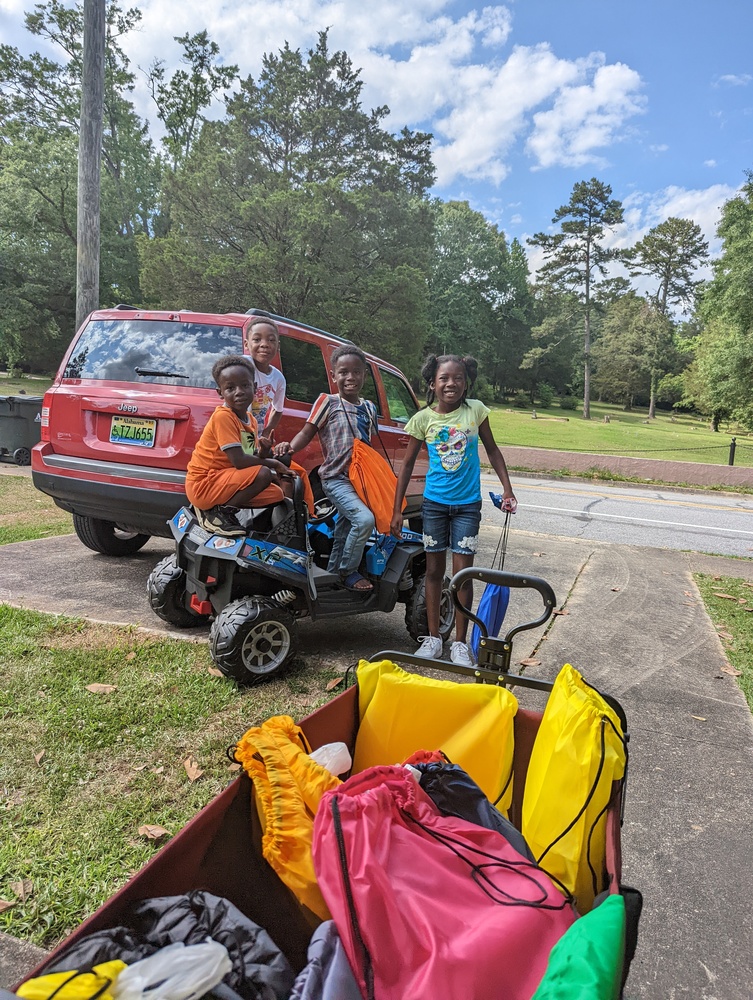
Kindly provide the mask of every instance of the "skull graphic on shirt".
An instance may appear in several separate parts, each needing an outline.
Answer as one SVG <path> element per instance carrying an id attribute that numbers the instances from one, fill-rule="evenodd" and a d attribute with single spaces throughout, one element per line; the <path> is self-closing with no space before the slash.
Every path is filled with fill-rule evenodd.
<path id="1" fill-rule="evenodd" d="M 457 427 L 450 427 L 444 426 L 434 436 L 434 443 L 443 469 L 449 472 L 455 472 L 461 465 L 465 455 L 467 440 L 467 435 Z"/>

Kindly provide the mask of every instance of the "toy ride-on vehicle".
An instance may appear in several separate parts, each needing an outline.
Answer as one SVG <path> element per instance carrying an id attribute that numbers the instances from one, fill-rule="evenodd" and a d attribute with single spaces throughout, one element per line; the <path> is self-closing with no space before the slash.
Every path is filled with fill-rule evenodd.
<path id="1" fill-rule="evenodd" d="M 415 640 L 427 633 L 425 598 L 425 555 L 421 535 L 405 529 L 400 539 L 374 532 L 367 545 L 361 569 L 374 585 L 370 592 L 345 590 L 339 576 L 326 570 L 337 513 L 328 505 L 319 516 L 309 518 L 298 479 L 294 498 L 269 507 L 242 511 L 237 515 L 248 531 L 245 537 L 232 538 L 211 534 L 200 525 L 190 507 L 181 508 L 169 523 L 176 542 L 176 552 L 160 561 L 147 579 L 147 591 L 151 607 L 161 619 L 179 628 L 191 628 L 212 621 L 209 640 L 212 659 L 223 673 L 241 683 L 252 683 L 279 673 L 297 650 L 297 620 L 392 611 L 397 603 L 404 603 L 406 629 Z M 443 588 L 439 629 L 444 640 L 449 636 L 454 622 L 454 610 L 446 577 Z"/>

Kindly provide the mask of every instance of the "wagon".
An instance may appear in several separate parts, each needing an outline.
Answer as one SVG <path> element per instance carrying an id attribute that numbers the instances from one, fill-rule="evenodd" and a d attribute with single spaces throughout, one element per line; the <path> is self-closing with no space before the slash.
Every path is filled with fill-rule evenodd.
<path id="1" fill-rule="evenodd" d="M 123 887 L 82 924 L 29 976 L 38 975 L 60 954 L 86 935 L 121 923 L 132 903 L 152 897 L 180 895 L 199 888 L 230 900 L 242 913 L 265 929 L 296 970 L 303 968 L 312 931 L 312 912 L 301 906 L 262 856 L 262 827 L 254 800 L 253 783 L 244 772 L 201 811 Z M 454 602 L 481 630 L 478 666 L 468 667 L 437 660 L 431 661 L 398 651 L 379 651 L 370 660 L 391 660 L 408 667 L 452 672 L 479 683 L 551 692 L 552 682 L 509 672 L 513 637 L 521 631 L 545 624 L 555 606 L 555 596 L 549 584 L 541 578 L 473 567 L 457 573 L 450 584 Z M 531 588 L 541 596 L 544 606 L 539 618 L 513 627 L 501 639 L 488 635 L 484 623 L 459 603 L 458 591 L 467 579 L 516 588 Z M 640 893 L 623 885 L 621 867 L 621 832 L 627 771 L 622 778 L 612 784 L 606 816 L 606 847 L 603 871 L 599 873 L 605 894 L 621 894 L 625 900 L 626 928 L 621 976 L 607 996 L 619 996 L 635 949 L 641 901 Z M 353 752 L 360 722 L 357 685 L 353 685 L 299 723 L 312 750 L 336 741 L 345 742 Z M 525 783 L 532 751 L 543 712 L 519 706 L 514 718 L 513 789 L 509 818 L 520 829 Z M 627 721 L 617 700 L 603 696 L 619 718 L 627 740 Z"/>

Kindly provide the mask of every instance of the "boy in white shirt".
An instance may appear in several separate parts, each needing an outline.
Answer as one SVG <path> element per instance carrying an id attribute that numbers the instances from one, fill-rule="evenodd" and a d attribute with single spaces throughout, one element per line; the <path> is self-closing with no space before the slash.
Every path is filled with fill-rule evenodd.
<path id="1" fill-rule="evenodd" d="M 251 320 L 246 331 L 244 343 L 244 353 L 250 357 L 256 372 L 256 388 L 252 406 L 252 412 L 264 437 L 273 440 L 275 429 L 283 415 L 286 392 L 286 381 L 282 372 L 271 363 L 279 351 L 279 330 L 274 320 L 268 316 L 258 315 Z M 291 462 L 290 469 L 299 475 L 303 483 L 304 499 L 311 516 L 315 516 L 315 503 L 313 493 L 306 470 L 295 462 Z"/>

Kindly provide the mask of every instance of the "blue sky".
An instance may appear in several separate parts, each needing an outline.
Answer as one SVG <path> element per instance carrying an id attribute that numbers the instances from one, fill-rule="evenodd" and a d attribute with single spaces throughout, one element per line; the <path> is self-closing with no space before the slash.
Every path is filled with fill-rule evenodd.
<path id="1" fill-rule="evenodd" d="M 555 208 L 567 202 L 574 182 L 595 176 L 609 184 L 624 205 L 626 222 L 613 241 L 627 246 L 671 214 L 694 219 L 718 252 L 714 234 L 721 206 L 743 182 L 745 168 L 753 168 L 753 4 L 729 0 L 520 0 L 489 6 L 439 0 L 377 0 L 365 6 L 362 0 L 223 0 L 182 0 L 178 19 L 174 0 L 141 0 L 142 28 L 125 42 L 134 67 L 146 68 L 156 56 L 173 68 L 181 55 L 173 35 L 207 29 L 228 62 L 240 64 L 242 75 L 258 73 L 261 54 L 289 43 L 304 50 L 315 43 L 317 30 L 329 27 L 331 47 L 345 49 L 362 72 L 364 104 L 391 106 L 390 127 L 422 128 L 434 133 L 438 197 L 466 199 L 509 235 L 522 239 L 549 226 Z M 0 39 L 28 51 L 33 40 L 23 31 L 23 15 L 31 0 L 0 0 Z M 140 113 L 152 116 L 147 90 L 141 82 L 134 96 Z"/>

